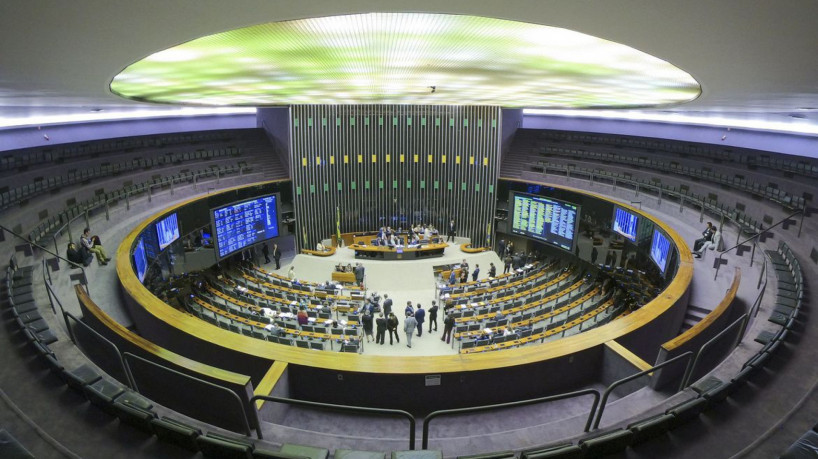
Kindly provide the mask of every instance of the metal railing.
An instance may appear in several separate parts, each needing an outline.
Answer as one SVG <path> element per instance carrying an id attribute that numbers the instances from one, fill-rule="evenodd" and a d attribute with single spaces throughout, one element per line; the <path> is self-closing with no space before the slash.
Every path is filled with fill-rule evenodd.
<path id="1" fill-rule="evenodd" d="M 405 410 L 375 408 L 332 404 L 319 402 L 300 400 L 282 397 L 273 396 L 255 395 L 250 399 L 251 407 L 255 401 L 261 400 L 293 405 L 298 406 L 304 406 L 326 410 L 350 412 L 362 414 L 374 414 L 386 416 L 392 416 L 403 417 L 409 421 L 409 446 L 410 450 L 415 450 L 416 428 L 416 422 L 414 416 Z M 262 439 L 261 429 L 258 429 L 257 434 L 258 438 Z M 258 410 L 256 410 L 257 422 L 260 426 L 260 420 L 258 420 Z"/>
<path id="2" fill-rule="evenodd" d="M 793 217 L 800 214 L 802 215 L 802 222 L 803 220 L 803 210 L 797 210 L 797 211 L 789 215 L 776 223 L 765 229 L 763 228 L 744 240 L 739 242 L 741 234 L 741 227 L 739 230 L 737 239 L 737 243 L 733 246 L 720 252 L 716 264 L 714 280 L 717 278 L 723 256 L 729 252 L 736 249 L 741 246 L 750 241 L 754 241 L 751 255 L 750 266 L 752 267 L 754 259 L 755 251 L 759 237 L 768 231 L 788 221 Z"/>
<path id="3" fill-rule="evenodd" d="M 70 325 L 69 320 L 70 319 L 77 324 L 82 326 L 85 330 L 89 332 L 97 339 L 113 350 L 119 362 L 122 372 L 126 379 L 125 383 L 130 389 L 135 389 L 135 384 L 133 380 L 133 377 L 129 371 L 121 352 L 117 346 L 88 325 L 70 313 L 63 310 L 63 316 L 65 320 L 69 336 L 72 342 L 75 346 L 80 347 L 78 344 L 72 328 Z"/>
<path id="4" fill-rule="evenodd" d="M 587 433 L 590 429 L 591 422 L 600 400 L 600 392 L 594 389 L 585 389 L 583 390 L 526 400 L 472 407 L 434 411 L 426 416 L 423 421 L 422 444 L 423 449 L 428 449 L 429 424 L 432 420 L 440 416 L 468 413 L 523 406 L 589 395 L 594 395 L 594 400 L 590 412 L 583 431 Z"/>
<path id="5" fill-rule="evenodd" d="M 646 375 L 684 358 L 687 358 L 687 363 L 685 373 L 689 372 L 691 365 L 690 357 L 693 355 L 693 351 L 688 351 L 666 361 L 647 369 L 616 381 L 607 387 L 602 397 L 602 401 L 599 405 L 593 425 L 593 430 L 598 428 L 609 397 L 613 390 L 617 387 L 621 385 Z M 685 387 L 680 384 L 679 392 Z M 592 410 L 591 417 L 594 414 Z"/>
<path id="6" fill-rule="evenodd" d="M 249 437 L 252 430 L 250 427 L 244 405 L 238 395 L 233 391 L 225 387 L 186 374 L 128 352 L 123 353 L 125 367 L 133 384 L 133 389 L 139 393 L 139 389 L 133 376 L 129 359 L 135 359 L 144 363 L 161 369 L 182 378 L 204 385 L 208 386 L 220 392 L 228 394 L 228 397 L 234 399 L 241 414 L 241 420 L 240 424 L 243 426 L 245 435 Z M 257 425 L 257 430 L 260 431 L 260 426 Z"/>
<path id="7" fill-rule="evenodd" d="M 680 390 L 689 386 L 690 380 L 702 354 L 707 349 L 728 332 L 734 328 L 738 324 L 742 324 L 742 331 L 749 316 L 745 313 L 732 323 L 725 328 L 715 336 L 702 345 L 696 353 L 691 365 L 689 366 L 682 379 Z M 734 346 L 733 347 L 737 346 L 741 338 L 741 334 L 740 332 Z"/>

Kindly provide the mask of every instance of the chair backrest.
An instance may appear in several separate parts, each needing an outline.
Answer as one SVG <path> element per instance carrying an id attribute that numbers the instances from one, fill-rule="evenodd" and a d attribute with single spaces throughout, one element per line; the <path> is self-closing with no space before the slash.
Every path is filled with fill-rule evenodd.
<path id="1" fill-rule="evenodd" d="M 713 245 L 709 248 L 712 250 L 722 251 L 724 248 L 723 246 L 722 235 L 720 231 L 716 231 L 714 234 L 713 239 Z"/>

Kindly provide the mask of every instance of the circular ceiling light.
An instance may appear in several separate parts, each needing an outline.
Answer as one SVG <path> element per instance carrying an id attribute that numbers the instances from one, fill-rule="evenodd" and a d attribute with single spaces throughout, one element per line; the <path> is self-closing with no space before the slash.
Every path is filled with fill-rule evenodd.
<path id="1" fill-rule="evenodd" d="M 460 15 L 405 13 L 371 13 L 266 23 L 203 37 L 153 54 L 125 68 L 110 83 L 111 92 L 129 99 L 160 103 L 223 106 L 268 106 L 298 104 L 494 105 L 518 108 L 642 108 L 684 103 L 697 98 L 701 91 L 698 82 L 687 73 L 667 62 L 627 46 L 565 29 L 498 19 Z"/>

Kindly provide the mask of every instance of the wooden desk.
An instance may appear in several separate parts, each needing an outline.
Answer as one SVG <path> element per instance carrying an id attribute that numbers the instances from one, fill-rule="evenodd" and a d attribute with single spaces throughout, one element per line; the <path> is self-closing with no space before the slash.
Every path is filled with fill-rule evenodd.
<path id="1" fill-rule="evenodd" d="M 355 244 L 349 246 L 350 249 L 355 250 L 355 257 L 358 258 L 380 260 L 394 260 L 415 259 L 431 257 L 439 257 L 443 256 L 445 248 L 449 245 L 445 243 L 439 243 L 437 244 L 428 244 L 423 246 L 410 248 L 408 247 L 397 248 L 382 246 L 376 246 L 368 245 L 366 246 Z"/>
<path id="2" fill-rule="evenodd" d="M 333 271 L 331 277 L 332 281 L 337 282 L 345 283 L 354 284 L 356 283 L 355 272 L 343 272 Z"/>

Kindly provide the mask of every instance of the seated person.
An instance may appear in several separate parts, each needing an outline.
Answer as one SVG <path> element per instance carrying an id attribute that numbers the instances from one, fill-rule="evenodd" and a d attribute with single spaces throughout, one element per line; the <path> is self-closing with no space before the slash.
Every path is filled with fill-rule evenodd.
<path id="1" fill-rule="evenodd" d="M 325 249 L 324 245 L 320 242 L 319 242 L 316 247 L 316 250 L 321 252 L 325 251 Z"/>
<path id="2" fill-rule="evenodd" d="M 718 246 L 721 241 L 721 232 L 716 230 L 713 234 L 711 240 L 706 241 L 702 244 L 698 250 L 693 250 L 693 255 L 697 258 L 701 258 L 703 252 L 708 249 L 714 250 L 718 250 Z"/>
<path id="3" fill-rule="evenodd" d="M 89 266 L 92 260 L 93 260 L 93 256 L 88 252 L 82 249 L 78 248 L 75 243 L 71 242 L 68 246 L 66 254 L 66 258 L 73 263 L 79 266 Z"/>
<path id="4" fill-rule="evenodd" d="M 83 247 L 91 253 L 95 254 L 100 265 L 107 265 L 110 260 L 100 242 L 98 236 L 90 236 L 90 229 L 86 227 L 83 232 L 81 238 L 81 243 Z"/>

